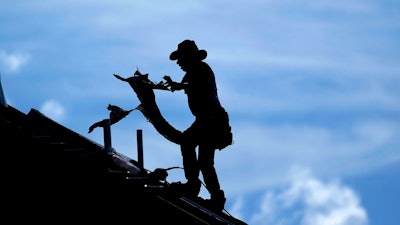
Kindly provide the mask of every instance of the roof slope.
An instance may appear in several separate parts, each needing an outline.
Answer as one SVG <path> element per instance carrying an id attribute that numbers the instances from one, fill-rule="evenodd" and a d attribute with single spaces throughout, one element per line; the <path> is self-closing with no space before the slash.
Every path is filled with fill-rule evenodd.
<path id="1" fill-rule="evenodd" d="M 115 223 L 129 221 L 136 224 L 159 224 L 157 223 L 202 225 L 209 224 L 232 224 L 245 225 L 247 224 L 223 212 L 214 213 L 177 193 L 170 192 L 163 181 L 154 178 L 153 174 L 141 166 L 134 160 L 122 155 L 115 151 L 109 152 L 105 151 L 104 147 L 51 120 L 35 109 L 31 109 L 28 114 L 24 114 L 12 106 L 0 104 L 0 124 L 2 137 L 3 183 L 3 218 L 15 222 L 68 222 L 103 222 L 111 220 Z"/>

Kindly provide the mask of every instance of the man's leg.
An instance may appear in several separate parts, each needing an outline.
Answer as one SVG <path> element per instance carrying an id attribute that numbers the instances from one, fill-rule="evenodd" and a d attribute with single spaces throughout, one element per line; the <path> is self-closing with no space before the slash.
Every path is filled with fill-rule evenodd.
<path id="1" fill-rule="evenodd" d="M 198 158 L 200 169 L 202 172 L 203 178 L 208 191 L 210 195 L 209 207 L 217 211 L 223 211 L 226 200 L 223 190 L 221 190 L 220 185 L 217 174 L 215 169 L 214 164 L 215 149 L 207 145 L 200 145 L 199 148 L 199 160 Z"/>
<path id="2" fill-rule="evenodd" d="M 181 150 L 183 162 L 184 173 L 187 180 L 187 182 L 185 185 L 185 189 L 184 191 L 188 197 L 197 197 L 200 191 L 201 185 L 201 183 L 198 177 L 199 177 L 199 166 L 197 161 L 196 150 L 196 145 L 187 144 L 183 144 L 182 146 L 181 144 Z"/>

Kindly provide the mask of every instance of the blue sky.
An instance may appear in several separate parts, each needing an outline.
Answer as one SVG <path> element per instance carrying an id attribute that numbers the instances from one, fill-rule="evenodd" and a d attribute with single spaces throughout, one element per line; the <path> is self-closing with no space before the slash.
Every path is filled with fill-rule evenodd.
<path id="1" fill-rule="evenodd" d="M 114 78 L 113 73 L 126 77 L 131 76 L 137 68 L 155 82 L 161 81 L 165 74 L 179 81 L 184 73 L 167 57 L 183 39 L 191 39 L 208 52 L 206 60 L 215 71 L 220 100 L 230 115 L 234 136 L 234 145 L 216 153 L 216 165 L 221 184 L 227 195 L 226 211 L 251 225 L 393 225 L 399 222 L 400 158 L 400 22 L 400 3 L 392 0 L 338 0 L 196 1 L 47 1 L 2 1 L 0 9 L 0 63 L 1 81 L 8 104 L 27 114 L 31 108 L 37 109 L 55 121 L 96 142 L 103 144 L 103 134 L 101 128 L 88 133 L 89 125 L 108 117 L 107 104 L 114 104 L 126 109 L 135 108 L 140 102 L 129 85 Z M 179 147 L 163 138 L 137 109 L 112 127 L 112 144 L 115 150 L 137 160 L 136 130 L 143 129 L 144 165 L 149 170 L 182 165 Z M 183 93 L 156 90 L 156 98 L 164 117 L 179 130 L 187 128 L 193 120 Z M 184 181 L 182 169 L 169 170 L 168 182 Z M 201 195 L 208 199 L 208 194 L 203 190 Z"/>

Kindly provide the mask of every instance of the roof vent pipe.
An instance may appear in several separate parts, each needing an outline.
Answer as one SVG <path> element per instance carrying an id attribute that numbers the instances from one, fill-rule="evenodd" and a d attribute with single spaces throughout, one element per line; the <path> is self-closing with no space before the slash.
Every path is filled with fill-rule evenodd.
<path id="1" fill-rule="evenodd" d="M 103 122 L 104 133 L 103 131 L 104 140 L 104 144 L 106 152 L 110 153 L 111 151 L 112 153 L 111 136 L 111 124 L 110 119 L 107 119 L 103 120 L 104 124 Z"/>
<path id="2" fill-rule="evenodd" d="M 137 148 L 138 162 L 141 167 L 144 168 L 143 155 L 143 144 L 142 131 L 143 130 L 139 129 L 137 131 Z"/>

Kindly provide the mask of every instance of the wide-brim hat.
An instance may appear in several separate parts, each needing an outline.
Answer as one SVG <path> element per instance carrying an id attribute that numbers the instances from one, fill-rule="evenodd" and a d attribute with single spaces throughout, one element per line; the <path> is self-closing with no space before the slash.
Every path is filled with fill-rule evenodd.
<path id="1" fill-rule="evenodd" d="M 177 50 L 173 51 L 170 55 L 170 60 L 176 60 L 182 57 L 191 58 L 196 58 L 200 60 L 204 60 L 207 56 L 207 52 L 204 50 L 199 50 L 196 44 L 193 40 L 185 40 L 178 44 Z"/>

